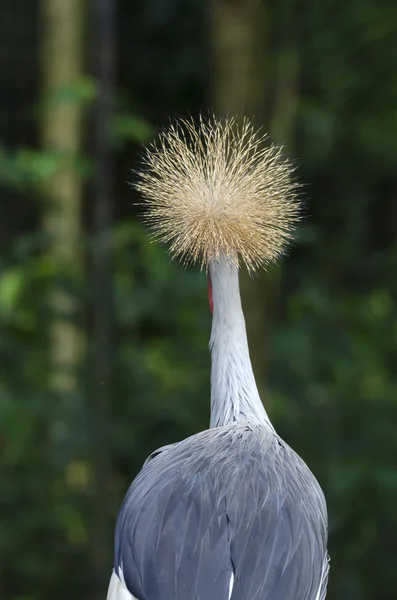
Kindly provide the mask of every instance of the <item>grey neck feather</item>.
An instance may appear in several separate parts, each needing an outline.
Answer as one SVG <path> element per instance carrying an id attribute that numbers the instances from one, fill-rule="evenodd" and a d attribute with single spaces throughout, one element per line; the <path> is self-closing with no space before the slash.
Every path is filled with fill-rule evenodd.
<path id="1" fill-rule="evenodd" d="M 267 424 L 271 426 L 270 421 L 261 401 L 256 384 L 250 360 L 244 316 L 242 309 L 239 289 L 238 268 L 224 257 L 220 257 L 218 261 L 211 263 L 209 267 L 212 286 L 213 304 L 213 318 L 210 345 L 212 361 L 211 374 L 211 427 L 215 427 L 229 424 L 235 421 Z"/>

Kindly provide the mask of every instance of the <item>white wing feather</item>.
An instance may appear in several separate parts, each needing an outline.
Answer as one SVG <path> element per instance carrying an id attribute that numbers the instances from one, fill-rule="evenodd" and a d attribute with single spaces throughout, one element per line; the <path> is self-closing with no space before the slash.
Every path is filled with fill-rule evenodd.
<path id="1" fill-rule="evenodd" d="M 330 566 L 329 565 L 330 559 L 328 553 L 325 555 L 324 562 L 322 571 L 322 575 L 318 592 L 315 600 L 325 600 L 326 597 L 327 587 L 328 578 Z"/>
<path id="2" fill-rule="evenodd" d="M 124 582 L 118 577 L 113 570 L 111 577 L 107 596 L 107 600 L 138 600 L 130 594 L 126 587 Z M 120 568 L 121 577 L 122 576 L 122 572 Z"/>

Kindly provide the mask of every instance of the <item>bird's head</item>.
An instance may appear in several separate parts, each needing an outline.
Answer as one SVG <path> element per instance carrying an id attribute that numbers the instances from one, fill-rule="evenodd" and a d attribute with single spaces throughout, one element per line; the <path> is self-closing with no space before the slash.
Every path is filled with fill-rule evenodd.
<path id="1" fill-rule="evenodd" d="M 294 167 L 283 157 L 281 148 L 268 143 L 267 137 L 256 133 L 247 118 L 239 125 L 235 119 L 218 120 L 212 116 L 206 121 L 200 120 L 198 127 L 191 121 L 181 121 L 171 126 L 160 135 L 159 141 L 147 149 L 143 169 L 138 174 L 138 180 L 135 186 L 143 198 L 144 216 L 155 238 L 168 243 L 172 256 L 180 257 L 183 262 L 198 262 L 209 272 L 211 266 L 224 257 L 238 268 L 240 261 L 251 271 L 278 259 L 292 239 L 294 227 L 300 215 L 296 192 L 298 186 L 293 176 Z M 209 308 L 213 308 L 211 276 L 208 276 Z"/>

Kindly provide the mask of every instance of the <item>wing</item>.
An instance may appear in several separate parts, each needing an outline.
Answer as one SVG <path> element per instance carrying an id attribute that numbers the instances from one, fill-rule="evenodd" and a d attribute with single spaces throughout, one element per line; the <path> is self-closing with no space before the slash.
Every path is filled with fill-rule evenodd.
<path id="1" fill-rule="evenodd" d="M 186 600 L 201 598 L 208 600 L 227 600 L 232 568 L 228 544 L 228 528 L 224 497 L 220 498 L 204 467 L 192 469 L 191 457 L 195 448 L 182 443 L 166 449 L 149 461 L 133 483 L 121 508 L 116 528 L 115 556 L 116 560 L 116 573 L 121 565 L 127 589 L 139 599 Z"/>
<path id="2" fill-rule="evenodd" d="M 127 590 L 139 600 L 257 600 L 323 600 L 325 591 L 323 570 L 327 539 L 326 510 L 322 493 L 316 481 L 302 461 L 286 445 L 280 445 L 273 434 L 271 442 L 266 445 L 258 436 L 236 436 L 236 426 L 202 433 L 164 450 L 149 460 L 131 486 L 121 508 L 116 528 L 115 555 L 115 571 L 120 575 L 121 566 Z"/>
<path id="3" fill-rule="evenodd" d="M 323 583 L 323 569 L 326 552 L 327 532 L 326 509 L 321 490 L 307 467 L 291 449 L 284 445 L 270 453 L 270 460 L 264 462 L 253 453 L 246 456 L 228 504 L 228 514 L 231 532 L 231 555 L 234 566 L 235 582 L 231 600 L 256 599 L 270 598 L 274 600 L 318 600 L 317 595 Z"/>

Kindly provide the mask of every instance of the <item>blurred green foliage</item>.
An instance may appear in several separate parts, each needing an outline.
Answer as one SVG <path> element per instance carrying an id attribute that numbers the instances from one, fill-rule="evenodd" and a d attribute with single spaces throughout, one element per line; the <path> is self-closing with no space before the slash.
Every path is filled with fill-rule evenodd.
<path id="1" fill-rule="evenodd" d="M 288 151 L 299 158 L 298 175 L 307 185 L 307 220 L 301 227 L 300 242 L 283 265 L 282 284 L 266 345 L 270 361 L 267 397 L 276 429 L 305 458 L 323 486 L 329 503 L 331 570 L 329 599 L 394 600 L 397 587 L 397 374 L 396 363 L 397 331 L 397 203 L 397 81 L 397 4 L 357 0 L 310 1 L 303 4 L 269 3 L 270 43 L 269 60 L 283 69 L 283 56 L 295 53 L 299 69 L 296 117 Z M 46 242 L 40 233 L 41 185 L 69 160 L 88 183 L 96 172 L 90 153 L 69 158 L 37 149 L 36 112 L 14 82 L 15 73 L 1 70 L 0 88 L 14 90 L 18 101 L 2 98 L 2 112 L 8 111 L 11 125 L 0 149 L 0 594 L 8 600 L 39 600 L 86 597 L 91 588 L 89 516 L 93 503 L 102 501 L 92 496 L 91 414 L 85 394 L 86 370 L 81 366 L 79 394 L 54 397 L 49 388 L 48 290 L 55 283 L 73 292 L 83 312 L 93 301 L 88 283 L 72 273 L 58 272 L 41 251 Z M 109 512 L 115 516 L 127 486 L 147 455 L 155 448 L 207 427 L 209 414 L 209 358 L 207 349 L 210 327 L 203 273 L 173 265 L 163 250 L 150 242 L 136 217 L 133 194 L 125 183 L 138 159 L 140 141 L 148 141 L 165 115 L 202 108 L 206 100 L 206 43 L 202 3 L 190 0 L 183 11 L 176 2 L 130 3 L 119 1 L 120 90 L 118 108 L 109 127 L 117 163 L 115 222 L 112 230 L 114 377 L 109 425 L 111 471 Z M 97 94 L 96 80 L 85 77 L 57 100 L 82 103 L 88 111 Z M 292 48 L 279 45 L 277 32 L 286 29 L 293 14 L 297 31 Z M 26 29 L 36 9 L 31 2 L 22 17 Z M 26 139 L 20 140 L 18 111 L 22 110 Z M 3 11 L 11 18 L 12 5 Z M 273 80 L 267 83 L 271 97 Z"/>

